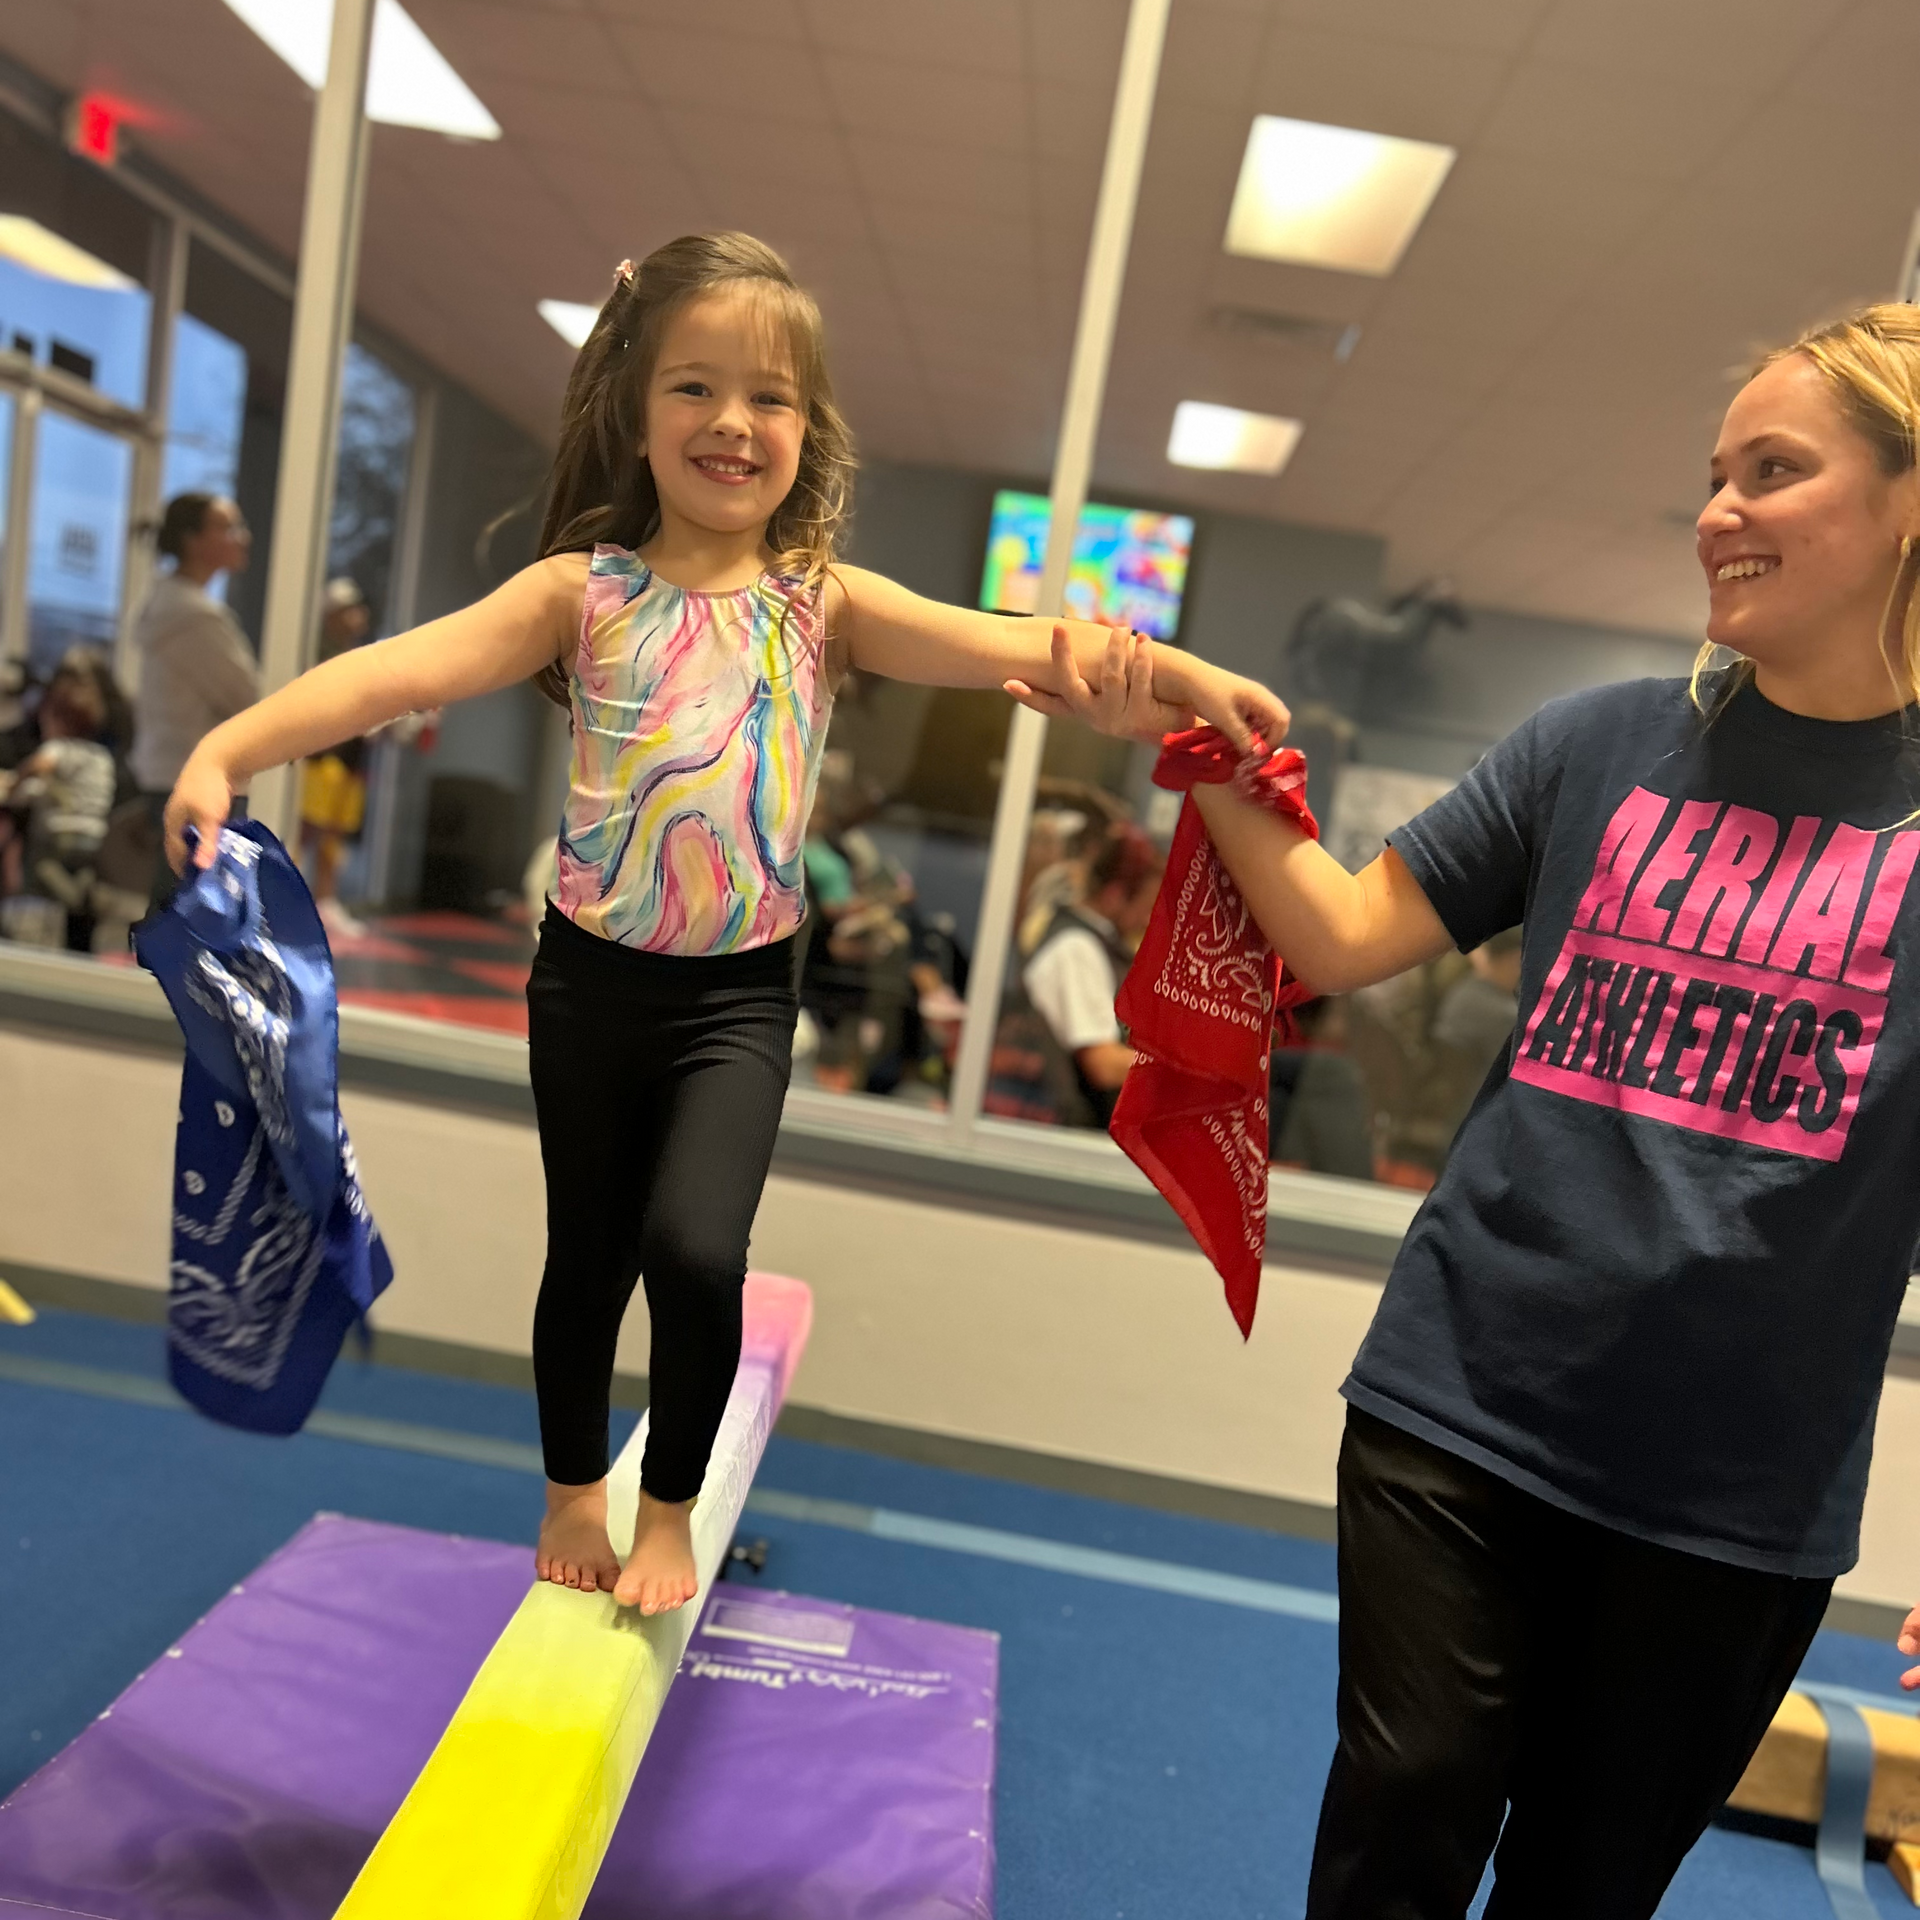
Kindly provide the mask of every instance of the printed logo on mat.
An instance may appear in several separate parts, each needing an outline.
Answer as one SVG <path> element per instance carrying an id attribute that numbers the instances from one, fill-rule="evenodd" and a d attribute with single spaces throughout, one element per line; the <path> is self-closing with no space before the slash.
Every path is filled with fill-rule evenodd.
<path id="1" fill-rule="evenodd" d="M 854 1619 L 849 1615 L 797 1611 L 746 1601 L 717 1601 L 699 1628 L 704 1635 L 748 1641 L 804 1652 L 844 1658 L 850 1652 L 854 1635 Z"/>
<path id="2" fill-rule="evenodd" d="M 1840 1158 L 1882 1028 L 1894 959 L 1889 943 L 1920 852 L 1920 831 L 1873 832 L 1839 822 L 1821 839 L 1822 819 L 1803 815 L 1784 828 L 1774 815 L 1712 800 L 1678 802 L 1638 788 L 1620 805 L 1604 833 L 1589 885 L 1521 1038 L 1512 1077 L 1577 1098 L 1713 1134 L 1828 1161 Z"/>

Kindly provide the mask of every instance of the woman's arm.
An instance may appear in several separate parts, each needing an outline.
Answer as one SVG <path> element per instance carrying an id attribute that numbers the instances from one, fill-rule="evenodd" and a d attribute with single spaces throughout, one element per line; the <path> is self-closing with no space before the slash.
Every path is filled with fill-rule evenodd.
<path id="1" fill-rule="evenodd" d="M 1322 993 L 1344 992 L 1382 980 L 1448 951 L 1454 941 L 1402 859 L 1390 850 L 1353 876 L 1295 825 L 1241 796 L 1230 785 L 1201 785 L 1192 789 L 1210 838 L 1268 940 L 1297 976 Z M 1053 662 L 1056 690 L 1044 695 L 1029 690 L 1019 697 L 1042 711 L 1069 715 L 1108 733 L 1137 738 L 1155 738 L 1155 718 L 1133 671 L 1109 674 L 1103 687 L 1091 686 L 1078 670 L 1076 657 L 1056 645 Z M 1278 746 L 1290 718 L 1282 706 L 1279 731 L 1262 735 L 1266 746 Z"/>
<path id="2" fill-rule="evenodd" d="M 525 569 L 477 604 L 380 642 L 359 647 L 324 662 L 214 729 L 198 744 L 181 774 L 166 808 L 166 847 L 175 871 L 185 871 L 185 826 L 199 830 L 198 866 L 209 866 L 234 793 L 263 768 L 298 760 L 404 714 L 483 694 L 525 679 L 568 650 L 578 634 L 588 557 L 570 554 L 552 557 Z"/>
<path id="3" fill-rule="evenodd" d="M 1452 949 L 1453 939 L 1400 856 L 1390 849 L 1354 876 L 1292 823 L 1243 798 L 1231 786 L 1195 786 L 1193 793 L 1212 842 L 1269 942 L 1297 976 L 1321 993 L 1343 993 L 1390 977 Z"/>
<path id="4" fill-rule="evenodd" d="M 1254 733 L 1277 740 L 1287 724 L 1286 708 L 1268 689 L 1167 646 L 1157 646 L 1089 622 L 994 615 L 930 600 L 862 568 L 835 567 L 830 577 L 829 622 L 844 644 L 849 665 L 900 680 L 954 687 L 1005 687 L 1041 710 L 1065 715 L 1069 709 L 1044 701 L 1065 691 L 1067 664 L 1097 687 L 1136 678 L 1133 704 L 1156 735 L 1189 726 L 1197 714 L 1244 747 Z"/>

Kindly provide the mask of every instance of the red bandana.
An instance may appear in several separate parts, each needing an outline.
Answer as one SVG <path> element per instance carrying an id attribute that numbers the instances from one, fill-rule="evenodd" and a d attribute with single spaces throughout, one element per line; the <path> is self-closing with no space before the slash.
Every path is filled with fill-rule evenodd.
<path id="1" fill-rule="evenodd" d="M 1266 1229 L 1269 1049 L 1276 1031 L 1284 1044 L 1294 1035 L 1290 1010 L 1315 996 L 1283 969 L 1217 855 L 1191 796 L 1184 803 L 1152 919 L 1115 1002 L 1136 1054 L 1109 1125 L 1112 1136 L 1167 1199 L 1224 1280 L 1228 1305 L 1244 1337 L 1250 1334 L 1257 1300 Z M 1202 727 L 1165 737 L 1153 783 L 1176 792 L 1229 781 L 1318 840 L 1319 828 L 1305 801 L 1306 761 L 1298 751 L 1284 748 L 1264 757 L 1242 757 L 1216 728 Z"/>

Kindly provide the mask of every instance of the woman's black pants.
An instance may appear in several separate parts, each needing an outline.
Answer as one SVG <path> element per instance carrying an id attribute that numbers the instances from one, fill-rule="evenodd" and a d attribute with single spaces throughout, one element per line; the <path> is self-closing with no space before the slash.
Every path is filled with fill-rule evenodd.
<path id="1" fill-rule="evenodd" d="M 651 1322 L 650 1421 L 641 1485 L 658 1500 L 678 1502 L 697 1495 L 739 1362 L 747 1243 L 772 1153 L 789 1076 L 795 1010 L 792 941 L 714 958 L 667 956 L 629 949 L 584 931 L 549 907 L 529 982 L 530 1064 L 547 1195 L 548 1251 L 534 1322 L 533 1353 L 546 1473 L 557 1484 L 588 1485 L 608 1470 L 609 1395 L 619 1328 L 637 1279 L 643 1279 Z"/>
<path id="2" fill-rule="evenodd" d="M 1322 1807 L 1307 1906 L 1308 1920 L 1457 1920 L 1466 1913 L 1491 1853 L 1496 1874 L 1487 1920 L 1639 1920 L 1652 1914 L 1677 1867 L 1740 1777 L 1820 1624 L 1832 1582 L 1746 1570 L 1628 1536 L 1555 1507 L 1475 1465 L 1351 1408 L 1339 1462 L 1339 1740 Z"/>

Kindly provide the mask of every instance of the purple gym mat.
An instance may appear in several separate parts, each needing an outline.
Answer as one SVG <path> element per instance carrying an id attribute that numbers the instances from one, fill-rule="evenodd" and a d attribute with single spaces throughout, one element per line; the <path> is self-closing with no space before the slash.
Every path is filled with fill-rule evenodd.
<path id="1" fill-rule="evenodd" d="M 218 1605 L 87 1730 L 0 1805 L 0 1915 L 88 1916 L 90 1920 L 328 1920 L 421 1767 L 487 1651 L 528 1588 L 527 1549 L 321 1515 Z M 991 1801 L 998 1646 L 993 1634 L 728 1584 L 716 1587 L 687 1651 L 585 1913 L 594 1920 L 986 1920 L 992 1913 Z"/>

